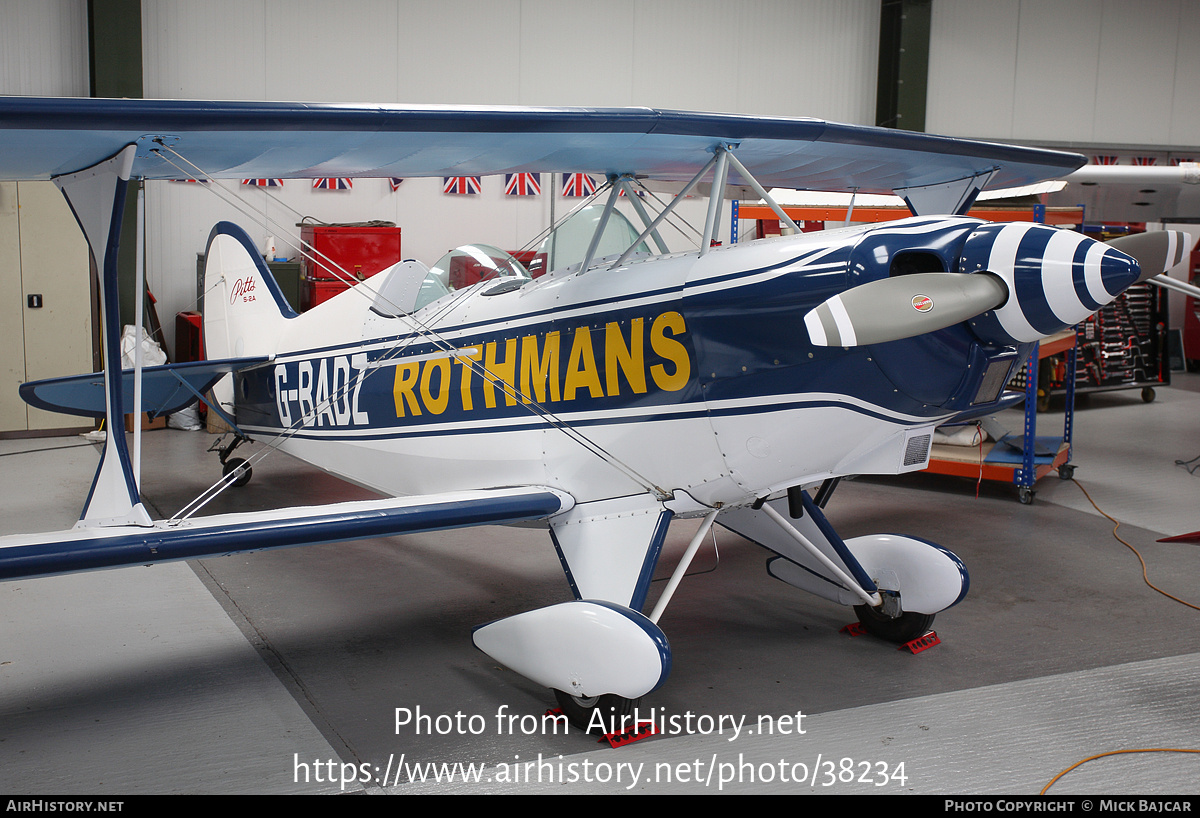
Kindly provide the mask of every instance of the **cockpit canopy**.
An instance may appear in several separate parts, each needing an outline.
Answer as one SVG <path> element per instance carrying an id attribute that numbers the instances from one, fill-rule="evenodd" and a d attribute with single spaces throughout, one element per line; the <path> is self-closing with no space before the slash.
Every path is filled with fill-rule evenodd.
<path id="1" fill-rule="evenodd" d="M 483 289 L 482 295 L 497 294 L 518 288 L 531 279 L 550 271 L 576 266 L 583 262 L 601 220 L 604 207 L 588 206 L 575 213 L 549 234 L 529 261 L 529 270 L 510 253 L 487 244 L 471 244 L 457 247 L 446 254 L 431 267 L 421 283 L 413 309 L 419 309 L 453 292 L 476 284 L 481 281 L 498 280 L 503 284 Z M 624 215 L 613 210 L 593 253 L 594 260 L 622 253 L 636 241 L 638 232 Z M 636 248 L 638 252 L 650 252 L 642 241 Z"/>
<path id="2" fill-rule="evenodd" d="M 481 281 L 504 279 L 511 282 L 515 288 L 531 278 L 530 274 L 520 262 L 507 252 L 486 244 L 471 244 L 458 247 L 445 254 L 430 270 L 423 283 L 414 308 L 418 309 L 456 290 L 471 286 Z"/>

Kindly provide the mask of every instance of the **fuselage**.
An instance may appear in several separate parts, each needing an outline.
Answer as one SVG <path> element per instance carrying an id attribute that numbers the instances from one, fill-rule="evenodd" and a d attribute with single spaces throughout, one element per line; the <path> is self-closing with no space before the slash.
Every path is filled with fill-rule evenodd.
<path id="1" fill-rule="evenodd" d="M 857 349 L 815 347 L 805 333 L 801 316 L 821 302 L 853 285 L 890 274 L 891 259 L 906 248 L 918 248 L 926 260 L 952 270 L 960 244 L 980 222 L 967 219 L 914 219 L 889 225 L 806 234 L 675 255 L 634 258 L 621 268 L 558 271 L 510 290 L 486 280 L 403 316 L 380 309 L 369 281 L 284 324 L 271 364 L 240 373 L 236 386 L 238 424 L 252 434 L 275 434 L 288 428 L 283 450 L 376 491 L 396 496 L 477 487 L 536 484 L 564 488 L 580 502 L 653 490 L 687 492 L 704 504 L 739 503 L 789 486 L 847 473 L 897 473 L 925 466 L 930 432 L 937 422 L 972 407 L 986 410 L 1000 389 L 980 389 L 987 371 L 1008 373 L 1019 352 L 1014 347 L 983 344 L 964 325 L 912 339 Z"/>

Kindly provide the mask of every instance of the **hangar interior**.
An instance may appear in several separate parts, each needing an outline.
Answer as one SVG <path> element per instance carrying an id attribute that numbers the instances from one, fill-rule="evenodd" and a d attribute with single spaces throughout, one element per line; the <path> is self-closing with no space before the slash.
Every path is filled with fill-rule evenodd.
<path id="1" fill-rule="evenodd" d="M 825 511 L 843 537 L 899 530 L 954 550 L 970 570 L 971 592 L 933 625 L 942 643 L 916 654 L 838 631 L 854 613 L 771 579 L 760 548 L 724 529 L 705 542 L 662 622 L 674 652 L 670 681 L 642 701 L 655 717 L 694 715 L 687 729 L 614 749 L 531 725 L 555 698 L 471 646 L 470 632 L 485 622 L 571 597 L 544 529 L 485 527 L 0 583 L 0 788 L 10 792 L 100 793 L 587 792 L 1037 793 L 1056 774 L 1088 756 L 1135 748 L 1198 749 L 1197 547 L 1155 541 L 1196 529 L 1196 479 L 1180 462 L 1200 453 L 1200 378 L 1175 370 L 1147 403 L 1138 389 L 1081 396 L 1073 416 L 1075 481 L 1043 477 L 1032 505 L 1020 504 L 1013 485 L 921 473 L 843 481 Z M 151 0 L 0 2 L 0 95 L 142 97 L 149 99 L 616 107 L 625 106 L 811 118 L 1066 150 L 1123 164 L 1200 162 L 1200 110 L 1192 100 L 1200 75 L 1200 20 L 1191 1 L 1045 0 L 609 0 L 603 3 L 544 0 L 356 0 L 335 5 L 309 0 L 179 3 Z M 78 435 L 79 420 L 24 406 L 15 393 L 23 381 L 89 372 L 98 365 L 86 243 L 58 194 L 44 183 L 2 183 L 0 213 L 38 214 L 0 244 L 5 360 L 0 410 L 3 535 L 71 527 L 88 492 L 100 451 Z M 506 197 L 502 177 L 485 177 L 478 195 L 449 195 L 438 178 L 358 179 L 351 190 L 323 190 L 290 180 L 277 190 L 242 185 L 237 209 L 196 183 L 146 182 L 144 266 L 170 352 L 177 348 L 175 314 L 197 309 L 197 261 L 214 222 L 238 220 L 261 248 L 274 238 L 278 257 L 295 258 L 299 241 L 269 226 L 308 217 L 327 223 L 392 222 L 402 230 L 403 255 L 431 264 L 451 247 L 477 241 L 516 251 L 577 203 L 549 184 L 540 196 Z M 221 472 L 207 432 L 154 429 L 142 434 L 142 495 L 151 511 L 166 517 L 208 487 Z M 1106 756 L 1073 771 L 1051 790 L 1063 794 L 1194 794 L 1200 756 L 1172 751 Z M 214 500 L 214 511 L 244 511 L 369 498 L 374 494 L 281 454 L 256 463 L 253 481 Z M 1175 196 L 1142 189 L 1106 198 L 1068 186 L 1037 203 L 1072 206 L 1087 196 L 1086 221 L 1200 231 L 1200 205 L 1185 186 Z M 343 776 L 403 764 L 489 764 L 488 782 L 419 781 L 420 771 L 381 784 Z M 659 596 L 697 523 L 672 523 L 648 600 Z M 607 773 L 589 781 L 538 780 L 533 760 Z M 698 780 L 709 762 L 751 766 L 737 781 Z M 1172 293 L 1168 321 L 1187 344 L 1190 303 Z M 1038 428 L 1062 427 L 1065 402 L 1053 399 Z M 1191 607 L 1148 588 L 1117 521 L 1152 581 Z M 758 227 L 724 219 L 719 240 Z M 628 777 L 664 764 L 670 780 Z M 1019 408 L 997 415 L 1009 429 L 1023 424 Z M 874 773 L 852 781 L 837 775 L 850 768 Z M 681 209 L 703 223 L 703 201 Z M 815 775 L 830 758 L 853 764 Z M 1169 274 L 1189 281 L 1190 261 Z"/>

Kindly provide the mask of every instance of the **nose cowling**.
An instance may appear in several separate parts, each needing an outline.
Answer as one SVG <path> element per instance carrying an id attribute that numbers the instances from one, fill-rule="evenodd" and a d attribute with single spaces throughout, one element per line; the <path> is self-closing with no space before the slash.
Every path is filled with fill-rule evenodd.
<path id="1" fill-rule="evenodd" d="M 958 271 L 964 273 L 988 271 L 1002 278 L 1008 288 L 1009 296 L 1001 306 L 983 313 L 968 321 L 973 331 L 983 341 L 1006 345 L 1041 340 L 1078 323 L 1116 297 L 1140 277 L 1139 263 L 1129 255 L 1082 235 L 1037 224 L 1009 223 L 982 225 L 967 238 L 959 259 Z"/>

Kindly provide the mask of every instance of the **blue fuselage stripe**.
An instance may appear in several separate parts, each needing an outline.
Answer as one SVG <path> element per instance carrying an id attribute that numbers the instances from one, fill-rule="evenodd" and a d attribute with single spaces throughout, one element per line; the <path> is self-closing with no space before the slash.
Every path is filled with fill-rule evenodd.
<path id="1" fill-rule="evenodd" d="M 919 419 L 890 415 L 848 402 L 833 400 L 799 400 L 710 409 L 698 404 L 697 409 L 686 411 L 671 411 L 672 407 L 666 407 L 667 411 L 618 417 L 587 418 L 581 419 L 568 414 L 555 415 L 555 419 L 576 428 L 634 423 L 663 422 L 709 417 L 734 417 L 804 409 L 837 408 L 896 425 L 911 425 L 922 422 L 934 422 L 937 418 Z M 291 433 L 289 438 L 347 442 L 403 438 L 488 434 L 504 432 L 519 432 L 543 428 L 542 425 L 518 424 L 506 420 L 494 425 L 461 427 L 449 429 L 392 428 L 376 433 L 344 433 L 314 434 L 301 431 Z M 251 425 L 243 425 L 249 431 L 279 433 L 280 428 Z"/>

